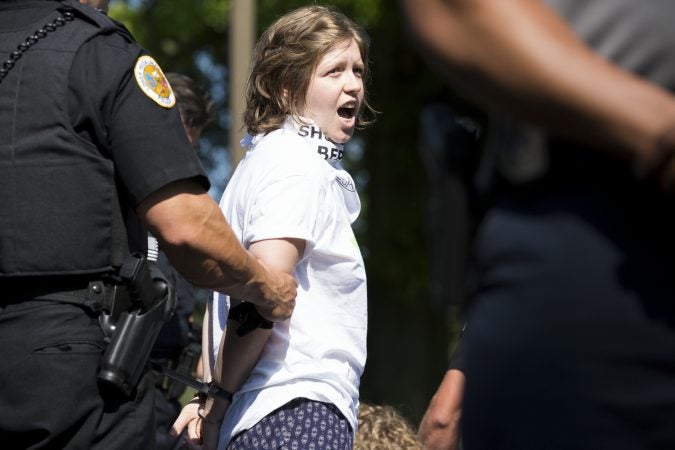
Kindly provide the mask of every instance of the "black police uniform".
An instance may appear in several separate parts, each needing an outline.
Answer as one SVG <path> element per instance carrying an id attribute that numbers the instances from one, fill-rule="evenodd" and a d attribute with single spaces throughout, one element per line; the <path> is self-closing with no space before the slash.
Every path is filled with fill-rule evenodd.
<path id="1" fill-rule="evenodd" d="M 477 235 L 475 256 L 480 281 L 463 339 L 467 380 L 463 410 L 463 444 L 466 449 L 666 450 L 675 448 L 675 214 L 673 198 L 648 181 L 637 181 L 628 166 L 600 151 L 550 137 L 537 141 L 536 134 L 516 133 L 517 139 L 499 139 L 500 186 Z M 664 0 L 547 0 L 600 55 L 655 84 L 675 93 L 675 2 Z M 506 165 L 507 160 L 516 161 L 519 153 L 543 147 L 545 152 L 538 170 L 524 164 Z"/>
<path id="2" fill-rule="evenodd" d="M 96 379 L 105 344 L 97 313 L 106 305 L 100 289 L 91 289 L 92 281 L 105 281 L 105 287 L 128 252 L 146 250 L 146 234 L 133 209 L 151 193 L 176 180 L 191 178 L 208 189 L 208 181 L 181 125 L 177 107 L 162 107 L 142 91 L 133 69 L 144 51 L 123 28 L 98 11 L 74 1 L 0 1 L 0 54 L 5 62 L 0 71 L 0 355 L 0 441 L 21 448 L 148 449 L 154 447 L 152 378 L 144 375 L 132 398 L 100 388 Z"/>

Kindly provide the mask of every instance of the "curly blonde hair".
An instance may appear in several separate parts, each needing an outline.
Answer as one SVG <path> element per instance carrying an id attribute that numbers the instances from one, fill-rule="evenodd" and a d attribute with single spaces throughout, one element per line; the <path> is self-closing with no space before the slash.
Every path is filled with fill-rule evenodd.
<path id="1" fill-rule="evenodd" d="M 361 402 L 358 417 L 358 428 L 354 444 L 354 450 L 423 450 L 423 446 L 410 423 L 394 408 L 388 405 L 377 405 Z"/>
<path id="2" fill-rule="evenodd" d="M 252 70 L 246 85 L 246 110 L 244 114 L 244 122 L 247 132 L 252 135 L 269 132 L 280 127 L 288 115 L 299 116 L 306 103 L 306 95 L 312 74 L 320 62 L 323 56 L 336 47 L 354 40 L 359 48 L 364 65 L 363 77 L 366 82 L 369 73 L 368 64 L 369 42 L 366 34 L 357 24 L 338 11 L 326 6 L 311 5 L 296 9 L 280 17 L 262 34 L 255 48 Z M 361 128 L 373 121 L 375 112 L 364 97 L 361 114 L 357 115 L 357 127 Z"/>

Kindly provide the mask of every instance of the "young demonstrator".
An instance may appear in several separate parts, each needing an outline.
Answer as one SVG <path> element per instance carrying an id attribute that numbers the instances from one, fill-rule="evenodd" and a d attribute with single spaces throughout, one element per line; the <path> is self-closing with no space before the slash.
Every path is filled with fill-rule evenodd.
<path id="1" fill-rule="evenodd" d="M 248 150 L 229 183 L 219 205 L 244 245 L 266 265 L 292 273 L 300 283 L 293 318 L 269 328 L 261 326 L 239 337 L 255 308 L 238 314 L 249 305 L 219 294 L 213 298 L 204 327 L 208 339 L 205 354 L 214 384 L 235 394 L 231 403 L 216 396 L 188 405 L 175 425 L 178 430 L 188 425 L 192 446 L 199 442 L 208 448 L 241 449 L 265 441 L 274 448 L 282 443 L 302 442 L 302 449 L 314 442 L 318 448 L 351 449 L 356 428 L 360 379 L 366 360 L 367 304 L 365 265 L 350 225 L 360 213 L 360 202 L 353 179 L 342 167 L 343 144 L 351 138 L 356 127 L 368 123 L 362 112 L 373 113 L 366 101 L 364 82 L 367 76 L 368 42 L 362 30 L 352 21 L 334 9 L 309 5 L 282 16 L 264 32 L 258 43 L 248 87 L 245 120 L 248 134 L 242 143 Z"/>

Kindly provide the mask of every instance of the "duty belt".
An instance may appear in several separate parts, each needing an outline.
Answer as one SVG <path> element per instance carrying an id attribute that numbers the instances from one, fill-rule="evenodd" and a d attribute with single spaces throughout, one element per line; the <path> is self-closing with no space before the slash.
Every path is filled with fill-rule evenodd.
<path id="1" fill-rule="evenodd" d="M 5 302 L 12 302 L 32 300 L 46 300 L 66 303 L 79 304 L 86 306 L 94 311 L 104 310 L 110 313 L 116 313 L 115 309 L 116 297 L 118 305 L 120 297 L 127 296 L 125 286 L 98 279 L 63 276 L 65 277 L 29 277 L 18 279 L 8 279 L 0 280 L 0 298 Z"/>

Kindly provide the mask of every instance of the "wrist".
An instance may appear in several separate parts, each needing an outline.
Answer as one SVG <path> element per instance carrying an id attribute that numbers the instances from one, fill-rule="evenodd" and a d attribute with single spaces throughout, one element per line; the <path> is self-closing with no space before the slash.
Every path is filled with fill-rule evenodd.
<path id="1" fill-rule="evenodd" d="M 215 423 L 220 421 L 232 400 L 232 393 L 219 386 L 212 381 L 208 383 L 206 391 L 197 391 L 194 393 L 190 403 L 198 405 L 197 415 L 203 420 L 209 423 Z"/>
<path id="2" fill-rule="evenodd" d="M 209 423 L 220 421 L 231 403 L 231 401 L 218 397 L 214 397 L 208 396 L 204 402 L 205 403 L 200 404 L 198 411 L 198 415 L 202 418 L 207 418 Z"/>
<path id="3" fill-rule="evenodd" d="M 277 305 L 272 301 L 265 295 L 265 290 L 269 282 L 268 278 L 269 276 L 265 266 L 261 262 L 261 261 L 249 252 L 247 250 L 247 264 L 249 267 L 249 277 L 244 285 L 245 293 L 241 298 L 263 308 L 272 309 Z"/>
<path id="4" fill-rule="evenodd" d="M 211 382 L 206 383 L 206 391 L 195 391 L 191 400 L 192 401 L 197 401 L 203 405 L 207 400 L 210 397 L 216 398 L 220 400 L 224 400 L 231 404 L 233 393 L 227 390 L 215 383 L 216 382 L 211 381 Z"/>
<path id="5" fill-rule="evenodd" d="M 198 410 L 197 414 L 200 419 L 205 422 L 209 424 L 220 424 L 222 421 L 222 415 L 217 415 L 219 416 L 214 415 L 211 411 L 207 412 L 206 411 L 205 409 L 200 407 Z"/>

